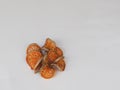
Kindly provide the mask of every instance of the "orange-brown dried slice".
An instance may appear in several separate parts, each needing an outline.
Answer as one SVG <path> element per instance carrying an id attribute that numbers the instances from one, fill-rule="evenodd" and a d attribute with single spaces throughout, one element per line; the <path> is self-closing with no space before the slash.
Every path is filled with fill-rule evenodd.
<path id="1" fill-rule="evenodd" d="M 64 56 L 61 56 L 57 58 L 53 63 L 53 64 L 57 62 L 62 59 L 64 59 Z"/>
<path id="2" fill-rule="evenodd" d="M 42 66 L 42 61 L 41 61 L 34 70 L 34 73 L 36 73 L 40 72 L 40 70 Z"/>
<path id="3" fill-rule="evenodd" d="M 26 57 L 26 60 L 28 64 L 31 68 L 31 69 L 35 69 L 37 66 L 36 65 L 39 61 L 39 64 L 42 59 L 42 54 L 40 52 L 36 51 L 31 51 L 33 52 L 28 53 Z"/>
<path id="4" fill-rule="evenodd" d="M 39 45 L 37 43 L 34 43 L 30 44 L 27 48 L 26 54 L 27 52 L 27 54 L 33 51 L 39 51 L 40 53 L 40 49 L 41 49 Z"/>
<path id="5" fill-rule="evenodd" d="M 54 68 L 50 67 L 47 65 L 45 65 L 45 67 L 44 65 L 40 71 L 41 76 L 46 79 L 49 79 L 53 77 L 55 73 L 56 72 Z"/>
<path id="6" fill-rule="evenodd" d="M 47 38 L 44 46 L 43 45 L 43 49 L 47 49 L 45 50 L 50 49 L 48 50 L 52 49 L 55 49 L 56 47 L 56 43 L 52 40 L 49 38 Z"/>
<path id="7" fill-rule="evenodd" d="M 60 59 L 60 60 L 53 64 L 53 66 L 55 66 L 58 70 L 63 71 L 65 70 L 65 65 L 66 67 L 65 61 L 62 59 Z"/>
<path id="8" fill-rule="evenodd" d="M 46 55 L 44 55 L 42 62 L 43 65 L 45 65 L 49 63 L 48 58 L 48 56 Z"/>
<path id="9" fill-rule="evenodd" d="M 48 59 L 50 63 L 51 61 L 51 63 L 55 61 L 58 57 L 57 53 L 55 51 L 51 50 L 48 52 Z"/>
<path id="10" fill-rule="evenodd" d="M 57 54 L 59 57 L 63 55 L 63 51 L 58 47 L 55 48 L 57 49 L 55 49 Z"/>

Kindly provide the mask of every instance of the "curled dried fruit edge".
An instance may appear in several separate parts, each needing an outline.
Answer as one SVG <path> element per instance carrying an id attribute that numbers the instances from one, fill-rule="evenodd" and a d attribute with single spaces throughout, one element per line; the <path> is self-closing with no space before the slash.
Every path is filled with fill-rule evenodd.
<path id="1" fill-rule="evenodd" d="M 60 71 L 64 71 L 65 69 L 65 65 L 66 67 L 65 61 L 62 59 L 60 59 L 60 60 L 53 64 L 53 66 L 59 70 Z"/>

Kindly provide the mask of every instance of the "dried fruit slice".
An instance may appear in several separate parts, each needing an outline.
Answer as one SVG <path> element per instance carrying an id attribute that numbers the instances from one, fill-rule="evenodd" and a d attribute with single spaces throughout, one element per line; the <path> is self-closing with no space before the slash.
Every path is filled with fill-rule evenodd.
<path id="1" fill-rule="evenodd" d="M 40 70 L 42 66 L 42 60 L 37 66 L 34 71 L 34 73 L 36 73 L 40 72 Z"/>
<path id="2" fill-rule="evenodd" d="M 47 38 L 44 46 L 43 45 L 43 49 L 47 50 L 47 51 L 51 49 L 55 49 L 56 47 L 56 43 L 52 40 L 49 38 Z"/>
<path id="3" fill-rule="evenodd" d="M 43 66 L 44 65 L 48 64 L 48 56 L 46 55 L 44 55 L 42 62 Z"/>
<path id="4" fill-rule="evenodd" d="M 39 62 L 40 63 L 42 59 L 42 54 L 40 52 L 36 51 L 31 51 L 33 52 L 28 53 L 26 57 L 26 60 L 28 64 L 31 68 L 31 69 L 35 69 L 37 66 L 35 65 Z"/>
<path id="5" fill-rule="evenodd" d="M 40 49 L 41 49 L 39 45 L 37 43 L 33 43 L 29 45 L 26 52 L 27 54 L 33 51 L 39 51 L 40 53 Z"/>
<path id="6" fill-rule="evenodd" d="M 38 66 L 40 65 L 43 58 L 42 56 L 37 62 L 34 68 L 34 70 L 38 68 L 36 67 L 40 67 Z"/>
<path id="7" fill-rule="evenodd" d="M 62 59 L 64 59 L 64 56 L 61 56 L 57 58 L 53 63 L 53 64 L 57 62 Z"/>
<path id="8" fill-rule="evenodd" d="M 54 68 L 50 67 L 47 65 L 45 65 L 45 67 L 44 65 L 40 71 L 41 76 L 46 79 L 49 79 L 53 77 L 55 73 L 56 72 Z"/>
<path id="9" fill-rule="evenodd" d="M 58 47 L 57 46 L 55 50 L 56 52 L 59 57 L 63 55 L 63 51 Z"/>
<path id="10" fill-rule="evenodd" d="M 57 53 L 55 51 L 51 50 L 48 52 L 48 59 L 50 63 L 54 62 L 58 57 Z"/>
<path id="11" fill-rule="evenodd" d="M 66 70 L 65 69 L 65 65 L 66 67 L 65 61 L 62 59 L 60 59 L 60 60 L 53 64 L 51 64 L 59 70 L 62 71 Z"/>

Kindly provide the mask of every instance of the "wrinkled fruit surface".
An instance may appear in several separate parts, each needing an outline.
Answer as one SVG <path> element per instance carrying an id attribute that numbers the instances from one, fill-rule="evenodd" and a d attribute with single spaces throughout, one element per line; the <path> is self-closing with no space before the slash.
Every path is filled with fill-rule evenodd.
<path id="1" fill-rule="evenodd" d="M 59 60 L 59 61 L 53 64 L 58 70 L 63 71 L 64 71 L 66 65 L 64 60 L 62 59 Z"/>
<path id="2" fill-rule="evenodd" d="M 40 71 L 41 76 L 47 79 L 52 78 L 54 75 L 56 71 L 55 69 L 47 65 L 45 65 L 45 67 L 44 65 Z"/>
<path id="3" fill-rule="evenodd" d="M 28 64 L 31 68 L 31 69 L 35 69 L 35 67 L 38 61 L 41 60 L 42 56 L 42 54 L 40 52 L 34 51 L 32 53 L 31 51 L 28 55 L 27 53 L 26 60 Z"/>
<path id="4" fill-rule="evenodd" d="M 39 72 L 42 77 L 46 79 L 48 79 L 52 78 L 55 74 L 56 70 L 63 71 L 65 70 L 66 65 L 64 60 L 63 51 L 58 47 L 57 47 L 55 42 L 49 38 L 47 38 L 45 42 L 45 43 L 42 48 L 36 43 L 33 43 L 28 46 L 26 52 L 26 61 L 28 65 L 29 65 L 32 70 L 34 70 L 35 73 Z"/>
<path id="5" fill-rule="evenodd" d="M 29 45 L 27 49 L 27 53 L 26 51 L 27 54 L 33 51 L 38 51 L 39 52 L 41 48 L 40 47 L 37 43 L 33 43 Z"/>

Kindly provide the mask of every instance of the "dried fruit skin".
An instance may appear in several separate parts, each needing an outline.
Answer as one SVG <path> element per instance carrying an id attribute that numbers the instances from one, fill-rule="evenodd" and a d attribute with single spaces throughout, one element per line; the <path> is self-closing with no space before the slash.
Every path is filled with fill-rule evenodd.
<path id="1" fill-rule="evenodd" d="M 40 70 L 42 66 L 42 62 L 40 62 L 36 68 L 35 67 L 34 73 L 38 73 Z"/>
<path id="2" fill-rule="evenodd" d="M 33 52 L 28 53 L 26 57 L 26 60 L 28 64 L 31 68 L 31 69 L 35 69 L 35 66 L 40 59 L 42 58 L 42 54 L 40 52 L 36 51 L 31 51 Z"/>
<path id="3" fill-rule="evenodd" d="M 29 45 L 26 52 L 27 54 L 33 51 L 37 51 L 40 52 L 40 48 L 41 49 L 39 45 L 37 43 L 33 43 Z"/>
<path id="4" fill-rule="evenodd" d="M 50 50 L 51 49 L 55 49 L 56 47 L 56 43 L 52 40 L 49 38 L 47 38 L 44 46 L 42 47 Z"/>
<path id="5" fill-rule="evenodd" d="M 40 71 L 41 76 L 46 79 L 49 79 L 53 77 L 55 73 L 55 69 L 50 67 L 47 65 L 45 65 L 45 67 L 44 65 Z"/>
<path id="6" fill-rule="evenodd" d="M 54 64 L 53 65 L 57 68 L 59 69 L 57 70 L 64 71 L 65 69 L 65 65 L 66 67 L 65 61 L 62 59 L 60 60 Z"/>

